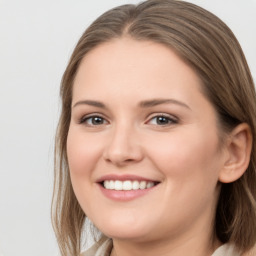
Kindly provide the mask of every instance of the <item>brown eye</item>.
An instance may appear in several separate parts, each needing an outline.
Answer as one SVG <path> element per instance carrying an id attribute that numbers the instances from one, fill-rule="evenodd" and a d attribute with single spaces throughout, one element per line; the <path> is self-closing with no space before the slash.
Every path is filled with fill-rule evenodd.
<path id="1" fill-rule="evenodd" d="M 159 116 L 156 116 L 150 119 L 150 121 L 148 123 L 150 124 L 162 126 L 168 126 L 166 125 L 176 124 L 177 122 L 177 120 L 169 116 L 161 115 L 157 115 Z"/>
<path id="2" fill-rule="evenodd" d="M 103 117 L 99 116 L 91 116 L 89 117 L 84 117 L 81 121 L 81 123 L 83 123 L 89 126 L 96 126 L 106 124 L 108 123 Z"/>
<path id="3" fill-rule="evenodd" d="M 169 119 L 165 117 L 161 116 L 156 118 L 156 123 L 159 125 L 165 125 L 170 123 L 170 119 Z"/>

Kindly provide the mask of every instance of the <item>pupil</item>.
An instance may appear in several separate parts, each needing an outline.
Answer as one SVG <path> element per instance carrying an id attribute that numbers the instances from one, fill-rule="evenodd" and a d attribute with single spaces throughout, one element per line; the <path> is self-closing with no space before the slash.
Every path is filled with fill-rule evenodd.
<path id="1" fill-rule="evenodd" d="M 168 119 L 165 117 L 158 117 L 157 122 L 159 124 L 168 124 Z"/>
<path id="2" fill-rule="evenodd" d="M 92 121 L 93 124 L 98 125 L 103 123 L 103 119 L 100 117 L 94 117 Z"/>

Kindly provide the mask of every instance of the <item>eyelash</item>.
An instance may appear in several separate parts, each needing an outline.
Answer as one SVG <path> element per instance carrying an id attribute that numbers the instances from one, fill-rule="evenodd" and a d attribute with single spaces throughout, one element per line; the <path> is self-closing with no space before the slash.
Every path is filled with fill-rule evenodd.
<path id="1" fill-rule="evenodd" d="M 146 123 L 148 123 L 153 120 L 156 119 L 158 119 L 159 121 L 160 118 L 164 119 L 169 123 L 165 124 L 157 124 L 157 123 L 153 125 L 162 126 L 167 126 L 171 125 L 176 124 L 178 123 L 178 119 L 174 117 L 167 114 L 156 114 L 151 118 L 150 118 L 148 122 Z"/>
<path id="2" fill-rule="evenodd" d="M 107 122 L 105 118 L 98 114 L 92 114 L 94 115 L 84 116 L 79 120 L 79 124 L 86 124 L 88 126 L 98 126 L 103 125 L 103 123 L 101 124 L 94 124 L 92 123 L 94 118 L 98 118 L 102 120 L 103 122 Z M 91 120 L 91 124 L 87 124 L 85 123 L 89 120 Z"/>
<path id="3" fill-rule="evenodd" d="M 84 124 L 89 127 L 98 126 L 104 125 L 109 123 L 104 117 L 98 114 L 94 114 L 89 116 L 84 116 L 79 120 L 79 124 Z M 149 124 L 152 120 L 157 119 L 156 122 L 156 124 L 152 124 L 152 125 L 161 126 L 166 126 L 173 125 L 178 123 L 178 119 L 175 117 L 165 114 L 155 114 L 154 116 L 149 119 L 146 123 L 147 124 Z M 93 119 L 96 118 L 97 118 L 101 120 L 103 122 L 99 124 L 93 124 Z M 160 119 L 161 117 L 163 119 L 168 122 L 164 124 L 162 124 L 157 123 Z M 86 123 L 90 120 L 90 124 Z"/>

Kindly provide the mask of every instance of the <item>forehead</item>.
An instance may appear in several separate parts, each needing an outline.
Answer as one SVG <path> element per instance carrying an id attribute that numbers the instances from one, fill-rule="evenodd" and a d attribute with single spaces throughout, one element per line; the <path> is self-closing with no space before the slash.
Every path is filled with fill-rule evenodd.
<path id="1" fill-rule="evenodd" d="M 139 41 L 129 38 L 120 38 L 101 44 L 89 52 L 83 59 L 80 65 L 75 79 L 74 88 L 74 96 L 76 96 L 77 90 L 99 92 L 99 88 L 102 90 L 106 89 L 109 90 L 113 87 L 117 89 L 130 90 L 135 90 L 141 93 L 142 90 L 144 94 L 149 90 L 153 88 L 162 89 L 167 86 L 169 90 L 172 88 L 179 87 L 181 91 L 186 88 L 182 85 L 191 85 L 186 89 L 195 89 L 199 90 L 201 86 L 201 81 L 197 75 L 175 52 L 165 45 L 149 41 Z"/>

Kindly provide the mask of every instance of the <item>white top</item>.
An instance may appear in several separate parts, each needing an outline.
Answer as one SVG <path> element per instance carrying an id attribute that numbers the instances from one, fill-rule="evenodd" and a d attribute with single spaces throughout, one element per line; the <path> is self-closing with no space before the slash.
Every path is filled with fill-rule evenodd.
<path id="1" fill-rule="evenodd" d="M 93 245 L 91 248 L 81 254 L 80 256 L 110 256 L 111 251 L 113 246 L 111 238 L 104 241 L 104 242 Z M 221 246 L 211 255 L 214 256 L 241 256 L 241 254 L 237 252 L 237 251 L 233 245 L 227 244 L 225 244 Z"/>
<path id="2" fill-rule="evenodd" d="M 241 254 L 237 252 L 237 251 L 233 245 L 227 244 L 225 244 L 221 246 L 211 255 L 214 256 L 241 256 Z"/>

